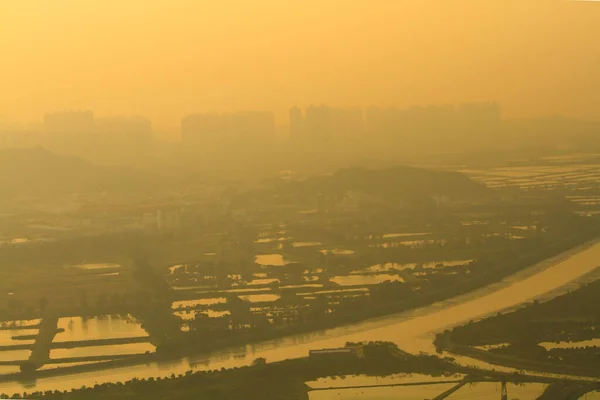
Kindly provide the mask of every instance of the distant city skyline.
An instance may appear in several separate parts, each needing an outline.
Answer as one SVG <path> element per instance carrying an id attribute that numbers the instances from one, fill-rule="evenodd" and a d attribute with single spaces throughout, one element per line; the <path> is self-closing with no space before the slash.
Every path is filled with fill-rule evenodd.
<path id="1" fill-rule="evenodd" d="M 452 103 L 413 104 L 405 106 L 383 105 L 373 104 L 366 106 L 355 105 L 343 106 L 325 103 L 310 103 L 306 105 L 291 104 L 286 108 L 278 111 L 269 109 L 249 109 L 214 111 L 204 111 L 200 110 L 188 113 L 182 113 L 180 117 L 168 124 L 172 129 L 169 134 L 181 134 L 181 122 L 187 117 L 194 115 L 207 115 L 219 116 L 241 114 L 247 114 L 259 112 L 272 114 L 274 127 L 289 127 L 292 120 L 289 112 L 294 109 L 307 110 L 314 112 L 323 107 L 334 110 L 347 111 L 360 111 L 364 113 L 371 109 L 390 110 L 400 110 L 446 108 L 453 108 L 458 109 L 464 106 L 487 104 L 497 104 L 501 119 L 536 119 L 552 117 L 560 117 L 590 121 L 600 121 L 600 115 L 596 118 L 579 117 L 573 114 L 549 112 L 537 115 L 516 117 L 507 112 L 505 105 L 493 100 Z M 150 116 L 142 114 L 101 114 L 92 109 L 69 108 L 67 109 L 57 109 L 44 112 L 32 121 L 4 118 L 0 113 L 0 131 L 9 129 L 20 130 L 44 130 L 45 119 L 49 116 L 72 113 L 88 113 L 94 120 L 103 121 L 145 120 L 149 122 L 153 131 L 160 133 L 165 133 L 164 127 L 159 126 Z"/>
<path id="2" fill-rule="evenodd" d="M 291 105 L 327 104 L 342 108 L 376 105 L 406 107 L 412 104 L 451 104 L 492 99 L 502 103 L 506 117 L 515 118 L 560 114 L 581 118 L 600 118 L 600 60 L 594 38 L 600 37 L 600 7 L 592 2 L 521 0 L 388 1 L 384 0 L 346 2 L 317 0 L 290 2 L 275 0 L 201 2 L 196 0 L 156 1 L 140 0 L 93 2 L 70 0 L 37 1 L 11 0 L 0 2 L 0 38 L 11 38 L 2 41 L 2 72 L 0 79 L 0 119 L 33 123 L 46 111 L 69 109 L 91 109 L 98 115 L 142 115 L 152 120 L 157 132 L 177 133 L 180 119 L 189 113 L 257 109 L 274 110 L 277 125 L 283 122 Z"/>
<path id="3" fill-rule="evenodd" d="M 513 145 L 532 146 L 549 145 L 566 146 L 600 140 L 600 122 L 549 115 L 540 118 L 514 119 L 506 116 L 501 105 L 492 101 L 471 103 L 426 105 L 402 108 L 394 107 L 334 107 L 323 104 L 303 108 L 295 106 L 288 109 L 288 118 L 285 125 L 276 125 L 273 111 L 259 110 L 217 113 L 192 113 L 182 117 L 176 132 L 165 138 L 156 130 L 154 121 L 140 116 L 100 116 L 90 110 L 70 110 L 45 113 L 37 129 L 23 130 L 0 127 L 0 148 L 41 146 L 55 151 L 80 154 L 105 152 L 125 157 L 128 152 L 144 152 L 166 140 L 190 151 L 198 151 L 205 154 L 234 154 L 259 152 L 282 145 L 300 152 L 327 151 L 337 152 L 354 151 L 375 153 L 382 148 L 396 149 L 402 152 L 418 151 L 418 149 L 451 149 L 484 148 Z"/>
<path id="4" fill-rule="evenodd" d="M 54 110 L 50 112 L 45 112 L 30 120 L 25 119 L 7 118 L 0 112 L 0 131 L 13 130 L 43 130 L 44 122 L 44 115 L 74 111 L 92 111 L 96 119 L 127 118 L 141 118 L 152 122 L 152 131 L 159 137 L 175 139 L 181 134 L 181 122 L 186 116 L 195 114 L 214 115 L 232 114 L 243 112 L 253 112 L 253 109 L 213 111 L 199 111 L 187 113 L 181 113 L 181 117 L 160 124 L 149 116 L 139 113 L 132 113 L 108 114 L 98 113 L 93 110 L 85 109 L 70 108 L 61 110 Z M 295 107 L 301 109 L 317 108 L 323 106 L 344 110 L 360 109 L 364 111 L 372 108 L 389 109 L 398 109 L 403 110 L 421 107 L 443 107 L 448 106 L 452 107 L 456 105 L 450 103 L 428 104 L 417 104 L 402 106 L 372 104 L 367 106 L 358 106 L 354 105 L 342 106 L 324 103 L 309 103 L 305 105 L 292 104 L 288 107 L 274 110 L 264 110 L 272 113 L 275 129 L 290 128 L 290 109 Z M 557 116 L 590 121 L 600 121 L 600 112 L 596 117 L 566 113 L 554 112 L 539 113 L 530 115 L 512 115 L 502 103 L 502 118 L 507 119 L 537 119 Z M 473 104 L 484 103 L 488 101 L 471 101 L 460 104 Z"/>

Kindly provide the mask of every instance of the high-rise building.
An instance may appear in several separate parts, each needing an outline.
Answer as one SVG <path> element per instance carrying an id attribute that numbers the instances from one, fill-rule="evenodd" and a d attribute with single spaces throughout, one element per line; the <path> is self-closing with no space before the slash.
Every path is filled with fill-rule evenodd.
<path id="1" fill-rule="evenodd" d="M 428 148 L 448 149 L 467 148 L 475 144 L 479 145 L 485 141 L 497 136 L 502 123 L 499 106 L 494 103 L 461 104 L 458 108 L 451 105 L 443 105 L 417 106 L 406 109 L 390 108 L 386 109 L 372 108 L 366 110 L 365 129 L 368 135 L 380 138 L 386 142 L 400 142 L 405 146 Z"/>
<path id="2" fill-rule="evenodd" d="M 90 111 L 64 111 L 66 112 L 61 112 L 46 114 L 44 117 L 44 130 L 46 134 L 57 136 L 62 136 L 75 137 L 93 134 L 95 125 L 94 122 L 94 114 Z"/>
<path id="3" fill-rule="evenodd" d="M 362 109 L 358 108 L 348 109 L 341 109 L 329 107 L 323 105 L 319 106 L 311 106 L 306 109 L 304 117 L 300 108 L 295 107 L 290 110 L 290 136 L 293 141 L 302 141 L 314 144 L 320 144 L 328 142 L 341 142 L 361 136 L 364 132 L 364 118 Z"/>
<path id="4" fill-rule="evenodd" d="M 319 142 L 327 142 L 333 137 L 332 114 L 332 109 L 326 106 L 322 105 L 320 106 L 311 106 L 306 109 L 305 118 L 305 129 L 306 139 L 315 144 Z"/>
<path id="5" fill-rule="evenodd" d="M 275 133 L 274 118 L 273 113 L 264 111 L 249 111 L 230 115 L 232 122 L 232 126 L 229 127 L 230 134 L 235 142 L 256 142 L 254 141 L 264 142 L 269 141 L 274 139 Z"/>
<path id="6" fill-rule="evenodd" d="M 331 130 L 334 139 L 345 140 L 358 138 L 364 134 L 364 119 L 363 110 L 359 108 L 353 108 L 349 109 L 331 109 Z"/>
<path id="7" fill-rule="evenodd" d="M 294 142 L 298 142 L 302 140 L 305 134 L 304 129 L 304 119 L 302 111 L 299 107 L 294 107 L 290 109 L 289 114 L 290 139 Z"/>
<path id="8" fill-rule="evenodd" d="M 181 126 L 182 132 L 182 140 L 186 143 L 194 145 L 199 145 L 211 147 L 222 145 L 232 146 L 273 140 L 275 135 L 274 118 L 272 112 L 258 111 L 251 111 L 227 114 L 197 114 L 189 115 L 183 118 Z"/>
<path id="9" fill-rule="evenodd" d="M 186 116 L 182 119 L 181 126 L 182 139 L 184 143 L 194 145 L 212 145 L 218 142 L 220 135 L 222 135 L 224 130 L 222 118 L 215 114 L 194 114 Z"/>
<path id="10" fill-rule="evenodd" d="M 137 145 L 149 143 L 152 139 L 152 125 L 150 121 L 141 117 L 129 117 L 120 116 L 116 117 L 98 118 L 95 122 L 95 131 L 100 137 L 118 144 L 133 144 Z"/>

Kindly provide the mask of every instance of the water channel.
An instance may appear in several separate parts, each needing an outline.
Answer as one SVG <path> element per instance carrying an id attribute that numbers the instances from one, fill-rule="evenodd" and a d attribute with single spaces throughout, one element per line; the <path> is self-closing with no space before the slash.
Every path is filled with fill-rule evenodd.
<path id="1" fill-rule="evenodd" d="M 416 353 L 422 352 L 434 353 L 432 342 L 435 333 L 456 325 L 517 307 L 537 299 L 547 299 L 573 289 L 576 283 L 590 279 L 590 273 L 596 271 L 600 263 L 600 242 L 596 241 L 576 248 L 551 259 L 546 260 L 502 281 L 462 296 L 410 311 L 324 331 L 286 337 L 276 340 L 219 351 L 212 354 L 198 355 L 170 362 L 152 362 L 144 365 L 38 379 L 34 382 L 5 382 L 0 384 L 0 393 L 10 393 L 39 390 L 66 390 L 108 382 L 125 381 L 135 378 L 145 378 L 184 373 L 188 370 L 217 369 L 247 365 L 258 357 L 264 357 L 270 362 L 307 356 L 309 349 L 339 347 L 350 341 L 392 341 L 405 351 Z M 457 357 L 457 361 L 469 363 L 469 359 Z"/>

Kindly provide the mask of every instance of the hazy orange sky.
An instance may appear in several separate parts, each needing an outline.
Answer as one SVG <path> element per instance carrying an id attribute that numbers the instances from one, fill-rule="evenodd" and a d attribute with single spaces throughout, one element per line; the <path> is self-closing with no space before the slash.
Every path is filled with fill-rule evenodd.
<path id="1" fill-rule="evenodd" d="M 159 129 L 176 130 L 181 116 L 189 112 L 264 109 L 276 110 L 282 123 L 288 106 L 321 103 L 341 106 L 404 105 L 489 100 L 499 100 L 509 118 L 556 113 L 600 119 L 600 2 L 571 2 L 564 0 L 138 0 L 0 0 L 0 119 L 15 121 L 39 121 L 44 112 L 67 109 L 92 109 L 97 115 L 138 114 L 151 118 Z"/>

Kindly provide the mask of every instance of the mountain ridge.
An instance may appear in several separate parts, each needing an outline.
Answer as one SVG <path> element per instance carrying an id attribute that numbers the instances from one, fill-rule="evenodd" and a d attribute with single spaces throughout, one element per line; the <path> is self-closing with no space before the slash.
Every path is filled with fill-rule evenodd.
<path id="1" fill-rule="evenodd" d="M 336 194 L 351 190 L 355 190 L 377 195 L 414 199 L 426 197 L 445 196 L 460 199 L 471 199 L 485 197 L 493 194 L 492 190 L 481 184 L 475 182 L 463 174 L 452 171 L 438 171 L 406 166 L 396 166 L 383 169 L 369 169 L 361 167 L 342 169 L 329 176 L 324 176 L 309 178 L 299 184 L 302 189 L 327 194 L 327 193 Z"/>
<path id="2" fill-rule="evenodd" d="M 156 178 L 151 174 L 128 167 L 119 167 L 99 166 L 73 156 L 59 155 L 40 147 L 25 149 L 0 149 L 0 188 L 5 196 L 29 195 L 54 193 L 97 192 L 108 190 L 134 189 L 145 187 L 153 183 Z"/>

